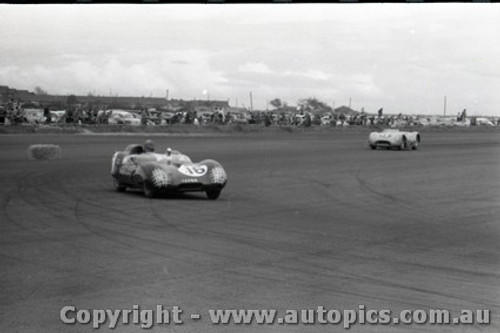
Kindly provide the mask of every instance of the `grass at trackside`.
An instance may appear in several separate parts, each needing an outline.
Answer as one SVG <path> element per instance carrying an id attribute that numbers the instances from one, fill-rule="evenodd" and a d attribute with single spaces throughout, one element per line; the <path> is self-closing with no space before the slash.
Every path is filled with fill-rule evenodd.
<path id="1" fill-rule="evenodd" d="M 200 126 L 180 124 L 164 126 L 137 126 L 115 125 L 84 125 L 59 124 L 55 125 L 16 125 L 0 126 L 0 134 L 26 134 L 33 133 L 40 134 L 44 133 L 57 134 L 82 134 L 105 133 L 143 133 L 147 134 L 151 133 L 178 134 L 218 134 L 273 132 L 288 132 L 292 133 L 315 132 L 334 132 L 339 131 L 343 132 L 364 133 L 381 130 L 387 127 L 381 126 L 349 126 L 345 127 L 323 126 L 300 127 L 294 126 L 278 126 L 274 125 L 266 127 L 262 125 L 241 125 L 237 124 L 221 125 L 212 125 Z M 432 127 L 411 127 L 399 129 L 406 131 L 417 131 L 422 133 L 437 132 L 490 132 L 500 131 L 500 127 L 476 126 L 466 127 L 468 128 L 437 126 Z"/>

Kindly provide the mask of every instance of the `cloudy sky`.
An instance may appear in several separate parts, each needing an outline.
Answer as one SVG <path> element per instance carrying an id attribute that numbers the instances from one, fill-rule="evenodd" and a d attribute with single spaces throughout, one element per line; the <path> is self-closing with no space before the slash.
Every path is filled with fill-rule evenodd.
<path id="1" fill-rule="evenodd" d="M 251 4 L 69 5 L 0 5 L 0 85 L 33 91 L 38 86 L 52 94 L 143 96 L 165 97 L 168 88 L 170 98 L 229 100 L 231 105 L 250 107 L 250 92 L 253 92 L 253 109 L 265 109 L 268 102 L 277 97 L 293 106 L 302 98 L 315 97 L 331 106 L 351 105 L 354 109 L 374 112 L 383 106 L 386 113 L 444 113 L 444 96 L 447 96 L 447 114 L 455 114 L 467 107 L 468 114 L 500 115 L 500 5 L 484 3 L 406 4 Z"/>

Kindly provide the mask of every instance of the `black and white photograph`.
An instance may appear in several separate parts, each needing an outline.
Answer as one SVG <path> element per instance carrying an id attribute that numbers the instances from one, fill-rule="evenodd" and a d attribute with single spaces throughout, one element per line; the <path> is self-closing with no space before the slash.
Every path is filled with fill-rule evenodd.
<path id="1" fill-rule="evenodd" d="M 18 3 L 0 3 L 0 332 L 47 333 L 100 332 L 245 333 L 368 332 L 500 332 L 500 4 L 487 2 L 329 3 L 270 2 L 266 3 Z"/>

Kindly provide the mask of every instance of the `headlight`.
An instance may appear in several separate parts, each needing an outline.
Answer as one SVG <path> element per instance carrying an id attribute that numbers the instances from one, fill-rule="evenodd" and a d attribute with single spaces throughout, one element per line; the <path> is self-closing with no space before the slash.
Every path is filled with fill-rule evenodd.
<path id="1" fill-rule="evenodd" d="M 212 169 L 210 175 L 211 182 L 217 184 L 224 184 L 227 180 L 227 176 L 223 168 L 218 166 Z"/>
<path id="2" fill-rule="evenodd" d="M 158 169 L 154 169 L 152 173 L 151 180 L 155 187 L 163 187 L 169 185 L 170 182 L 167 174 L 161 169 L 157 168 Z"/>

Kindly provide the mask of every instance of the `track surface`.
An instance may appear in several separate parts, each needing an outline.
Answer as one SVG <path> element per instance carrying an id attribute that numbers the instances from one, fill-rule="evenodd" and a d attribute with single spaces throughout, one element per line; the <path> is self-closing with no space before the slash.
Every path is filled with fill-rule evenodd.
<path id="1" fill-rule="evenodd" d="M 354 325 L 349 332 L 500 332 L 500 136 L 498 132 L 476 133 L 426 133 L 419 151 L 372 151 L 366 148 L 366 135 L 347 131 L 334 131 L 319 133 L 270 133 L 199 137 L 154 137 L 157 147 L 162 150 L 168 146 L 187 153 L 194 161 L 212 157 L 223 164 L 229 176 L 229 183 L 218 201 L 206 200 L 204 194 L 149 200 L 137 192 L 117 193 L 113 191 L 109 172 L 112 154 L 133 142 L 142 143 L 146 136 L 6 135 L 1 137 L 0 240 L 0 332 L 91 332 L 90 325 L 63 325 L 58 313 L 64 305 L 73 305 L 80 309 L 131 309 L 135 303 L 143 309 L 154 309 L 159 303 L 170 309 L 174 304 L 185 310 L 184 325 L 153 326 L 151 332 L 341 332 L 343 328 L 332 325 L 211 325 L 207 314 L 209 309 L 316 309 L 321 305 L 328 309 L 357 309 L 361 303 L 368 309 L 447 309 L 456 314 L 462 309 L 490 309 L 492 324 L 484 326 L 400 325 Z M 27 146 L 36 143 L 56 143 L 63 148 L 63 159 L 51 161 L 32 161 L 27 158 Z M 137 332 L 142 330 L 136 325 L 118 325 L 119 332 Z M 200 313 L 203 319 L 194 321 L 186 317 L 191 313 Z"/>

